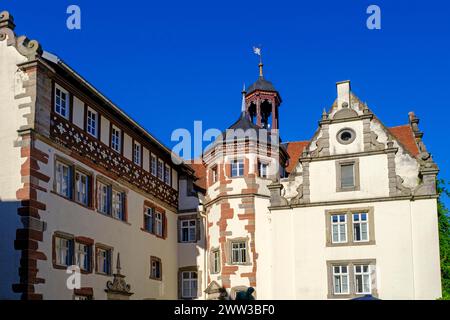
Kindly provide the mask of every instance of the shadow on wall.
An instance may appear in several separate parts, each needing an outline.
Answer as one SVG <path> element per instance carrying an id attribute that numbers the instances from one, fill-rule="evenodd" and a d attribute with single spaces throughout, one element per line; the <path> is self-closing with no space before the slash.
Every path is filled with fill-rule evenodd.
<path id="1" fill-rule="evenodd" d="M 0 198 L 0 214 L 1 218 L 0 229 L 0 273 L 1 277 L 0 286 L 0 300 L 11 299 L 20 299 L 20 294 L 12 292 L 12 285 L 19 283 L 19 267 L 21 251 L 15 250 L 14 245 L 16 237 L 16 230 L 22 228 L 23 226 L 17 211 L 21 203 L 17 201 L 5 201 Z"/>

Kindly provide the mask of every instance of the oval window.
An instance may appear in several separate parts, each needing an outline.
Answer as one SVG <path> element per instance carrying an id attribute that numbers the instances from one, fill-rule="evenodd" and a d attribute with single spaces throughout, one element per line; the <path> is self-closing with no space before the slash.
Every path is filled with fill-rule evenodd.
<path id="1" fill-rule="evenodd" d="M 347 128 L 340 130 L 337 135 L 337 140 L 342 144 L 349 144 L 354 141 L 354 140 L 356 136 L 355 132 L 351 129 Z"/>

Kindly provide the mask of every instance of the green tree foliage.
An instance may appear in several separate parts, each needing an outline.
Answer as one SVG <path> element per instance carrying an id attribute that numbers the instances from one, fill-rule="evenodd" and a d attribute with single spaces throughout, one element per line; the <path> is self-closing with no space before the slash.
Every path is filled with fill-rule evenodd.
<path id="1" fill-rule="evenodd" d="M 440 250 L 440 263 L 441 267 L 442 289 L 442 298 L 446 300 L 450 300 L 450 219 L 449 210 L 445 206 L 441 198 L 444 196 L 450 197 L 450 191 L 446 188 L 446 184 L 444 180 L 440 179 L 438 182 L 438 191 L 439 195 L 438 204 L 438 222 L 439 228 Z"/>

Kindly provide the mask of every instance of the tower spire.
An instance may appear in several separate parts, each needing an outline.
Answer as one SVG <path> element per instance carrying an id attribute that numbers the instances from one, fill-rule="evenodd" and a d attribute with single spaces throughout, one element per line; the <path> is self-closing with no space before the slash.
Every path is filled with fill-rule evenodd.
<path id="1" fill-rule="evenodd" d="M 242 96 L 241 111 L 241 115 L 244 116 L 246 112 L 246 106 L 245 99 L 246 93 L 245 82 L 243 85 Z"/>
<path id="2" fill-rule="evenodd" d="M 255 54 L 259 56 L 259 77 L 262 78 L 263 78 L 263 67 L 262 58 L 261 45 L 258 46 L 260 47 L 253 47 L 253 50 Z"/>

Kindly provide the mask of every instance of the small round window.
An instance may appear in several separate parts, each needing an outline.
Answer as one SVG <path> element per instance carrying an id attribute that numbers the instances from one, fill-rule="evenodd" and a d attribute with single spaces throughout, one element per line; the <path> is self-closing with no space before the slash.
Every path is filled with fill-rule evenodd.
<path id="1" fill-rule="evenodd" d="M 342 144 L 349 144 L 353 142 L 356 136 L 355 132 L 351 129 L 347 128 L 340 130 L 337 135 L 337 140 Z"/>

